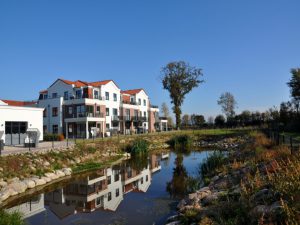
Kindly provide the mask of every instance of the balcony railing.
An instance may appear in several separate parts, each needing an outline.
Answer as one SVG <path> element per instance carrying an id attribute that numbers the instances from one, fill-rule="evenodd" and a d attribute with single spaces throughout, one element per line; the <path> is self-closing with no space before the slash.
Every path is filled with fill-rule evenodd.
<path id="1" fill-rule="evenodd" d="M 133 101 L 124 101 L 123 99 L 123 104 L 129 104 L 134 105 L 138 105 L 138 103 Z"/>
<path id="2" fill-rule="evenodd" d="M 67 118 L 84 118 L 88 117 L 99 118 L 104 118 L 104 114 L 103 113 L 95 112 L 97 113 L 83 112 L 77 112 L 79 113 L 68 114 L 64 117 Z"/>
<path id="3" fill-rule="evenodd" d="M 131 116 L 125 115 L 127 116 L 119 116 L 119 119 L 123 121 L 127 121 L 142 122 L 146 122 L 148 121 L 148 117 L 135 116 Z"/>
<path id="4" fill-rule="evenodd" d="M 119 116 L 117 115 L 112 115 L 112 121 L 119 121 Z"/>
<path id="5" fill-rule="evenodd" d="M 150 108 L 160 108 L 156 105 L 150 105 Z"/>

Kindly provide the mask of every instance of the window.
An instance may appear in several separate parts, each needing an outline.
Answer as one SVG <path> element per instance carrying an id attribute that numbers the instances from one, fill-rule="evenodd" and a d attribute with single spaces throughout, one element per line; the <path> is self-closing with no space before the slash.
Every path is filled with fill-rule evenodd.
<path id="1" fill-rule="evenodd" d="M 146 183 L 148 180 L 148 175 L 146 175 Z"/>
<path id="2" fill-rule="evenodd" d="M 47 126 L 45 125 L 43 125 L 43 132 L 44 134 L 47 133 Z"/>
<path id="3" fill-rule="evenodd" d="M 94 90 L 94 97 L 95 99 L 99 99 L 99 92 L 96 90 Z"/>
<path id="4" fill-rule="evenodd" d="M 114 179 L 115 183 L 117 181 L 119 181 L 120 177 L 120 172 L 119 171 L 115 171 Z"/>
<path id="5" fill-rule="evenodd" d="M 105 92 L 105 96 L 106 100 L 109 100 L 109 92 Z"/>
<path id="6" fill-rule="evenodd" d="M 106 108 L 106 116 L 109 116 L 109 108 Z"/>
<path id="7" fill-rule="evenodd" d="M 141 99 L 139 97 L 138 102 L 138 104 L 141 105 Z"/>
<path id="8" fill-rule="evenodd" d="M 108 123 L 106 123 L 106 129 L 110 129 L 110 124 Z"/>
<path id="9" fill-rule="evenodd" d="M 54 117 L 58 116 L 58 108 L 57 107 L 53 107 L 52 110 L 52 117 Z"/>
<path id="10" fill-rule="evenodd" d="M 58 134 L 58 125 L 53 125 L 52 130 L 53 135 L 54 134 Z"/>
<path id="11" fill-rule="evenodd" d="M 107 179 L 108 185 L 111 184 L 111 176 L 108 176 Z"/>
<path id="12" fill-rule="evenodd" d="M 143 176 L 141 179 L 141 184 L 143 184 L 144 180 L 143 181 Z"/>
<path id="13" fill-rule="evenodd" d="M 116 191 L 116 197 L 120 196 L 119 195 L 119 188 L 117 188 Z"/>
<path id="14" fill-rule="evenodd" d="M 45 108 L 43 112 L 43 117 L 47 117 L 47 109 Z"/>
<path id="15" fill-rule="evenodd" d="M 65 92 L 64 93 L 64 100 L 68 100 L 68 91 L 67 91 Z"/>
<path id="16" fill-rule="evenodd" d="M 80 99 L 81 97 L 81 90 L 76 90 L 76 94 L 75 92 L 76 96 L 76 99 Z"/>
<path id="17" fill-rule="evenodd" d="M 112 197 L 111 194 L 111 192 L 109 192 L 108 195 L 108 201 L 110 201 Z"/>
<path id="18" fill-rule="evenodd" d="M 137 120 L 138 117 L 138 110 L 134 110 L 134 115 Z"/>
<path id="19" fill-rule="evenodd" d="M 97 106 L 96 108 L 96 112 L 100 112 L 100 106 Z"/>
<path id="20" fill-rule="evenodd" d="M 52 98 L 57 98 L 57 93 L 52 93 Z"/>
<path id="21" fill-rule="evenodd" d="M 114 92 L 113 97 L 114 101 L 117 101 L 117 94 L 115 93 Z"/>
<path id="22" fill-rule="evenodd" d="M 72 107 L 68 107 L 68 114 L 71 115 L 73 114 L 73 107 L 71 106 Z"/>
<path id="23" fill-rule="evenodd" d="M 118 110 L 115 108 L 113 108 L 113 115 L 116 116 L 118 115 Z"/>
<path id="24" fill-rule="evenodd" d="M 143 103 L 145 107 L 146 105 L 146 100 L 144 98 Z"/>
<path id="25" fill-rule="evenodd" d="M 133 103 L 134 103 L 134 97 L 132 95 L 130 98 L 130 102 Z"/>
<path id="26" fill-rule="evenodd" d="M 144 117 L 146 117 L 146 112 L 144 112 Z"/>
<path id="27" fill-rule="evenodd" d="M 48 95 L 46 94 L 44 94 L 44 99 L 47 99 L 48 97 Z"/>

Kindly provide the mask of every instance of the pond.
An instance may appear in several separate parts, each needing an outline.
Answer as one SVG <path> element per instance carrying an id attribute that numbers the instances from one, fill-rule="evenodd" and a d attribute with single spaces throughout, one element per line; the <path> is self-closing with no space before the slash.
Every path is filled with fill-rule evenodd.
<path id="1" fill-rule="evenodd" d="M 41 225 L 91 224 L 128 224 L 133 225 L 150 224 L 164 224 L 167 218 L 175 213 L 178 200 L 185 194 L 188 176 L 197 176 L 199 165 L 211 152 L 207 151 L 198 152 L 194 151 L 187 154 L 177 154 L 173 152 L 154 154 L 147 157 L 123 161 L 121 164 L 92 172 L 71 180 L 52 191 L 41 193 L 5 210 L 8 211 L 20 211 L 26 219 L 27 223 L 33 225 Z"/>

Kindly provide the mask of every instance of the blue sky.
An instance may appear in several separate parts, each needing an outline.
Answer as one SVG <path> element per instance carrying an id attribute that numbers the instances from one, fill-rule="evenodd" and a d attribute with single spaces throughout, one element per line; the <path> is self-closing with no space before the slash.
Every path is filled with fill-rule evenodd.
<path id="1" fill-rule="evenodd" d="M 122 89 L 143 88 L 148 92 L 153 104 L 170 103 L 168 93 L 163 90 L 159 79 L 161 67 L 174 60 L 183 60 L 203 69 L 205 83 L 187 95 L 183 108 L 183 113 L 198 113 L 206 115 L 215 115 L 221 112 L 216 100 L 225 90 L 233 93 L 237 100 L 240 111 L 245 109 L 256 110 L 263 110 L 289 99 L 289 91 L 286 85 L 290 77 L 289 69 L 300 66 L 300 12 L 300 0 L 253 0 L 249 1 L 233 0 L 220 1 L 204 0 L 187 1 L 169 0 L 135 0 L 112 0 L 108 1 L 88 0 L 42 0 L 30 1 L 0 0 L 0 99 L 28 100 L 37 98 L 39 90 L 47 88 L 57 78 L 90 81 L 114 79 Z"/>

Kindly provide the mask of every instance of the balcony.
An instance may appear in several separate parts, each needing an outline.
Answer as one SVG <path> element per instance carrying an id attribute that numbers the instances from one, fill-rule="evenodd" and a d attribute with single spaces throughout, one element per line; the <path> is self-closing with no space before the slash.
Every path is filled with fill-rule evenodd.
<path id="1" fill-rule="evenodd" d="M 112 121 L 119 121 L 119 116 L 117 115 L 112 115 Z"/>
<path id="2" fill-rule="evenodd" d="M 150 108 L 154 108 L 158 109 L 159 107 L 156 105 L 150 105 Z"/>
<path id="3" fill-rule="evenodd" d="M 138 103 L 133 101 L 123 101 L 123 104 L 138 105 Z"/>
<path id="4" fill-rule="evenodd" d="M 133 119 L 134 118 L 128 115 L 125 116 L 119 116 L 119 119 L 123 121 L 132 121 Z"/>
<path id="5" fill-rule="evenodd" d="M 79 113 L 67 114 L 66 113 L 65 118 L 88 118 L 86 117 L 93 118 L 104 118 L 104 114 L 99 112 L 94 113 L 86 112 L 77 112 Z"/>

